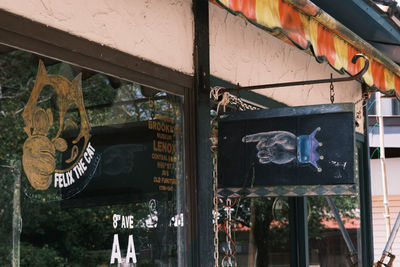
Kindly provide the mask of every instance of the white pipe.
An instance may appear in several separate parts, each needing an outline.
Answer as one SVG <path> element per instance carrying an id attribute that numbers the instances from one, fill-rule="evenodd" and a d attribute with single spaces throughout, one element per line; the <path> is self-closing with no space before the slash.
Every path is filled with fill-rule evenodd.
<path id="1" fill-rule="evenodd" d="M 388 192 L 387 179 L 385 159 L 384 135 L 384 124 L 383 119 L 382 112 L 381 93 L 377 92 L 376 95 L 376 106 L 379 128 L 380 151 L 380 157 L 381 173 L 383 189 L 383 196 L 384 214 L 386 229 L 386 234 L 387 238 L 389 238 L 391 231 L 391 227 L 389 207 Z"/>

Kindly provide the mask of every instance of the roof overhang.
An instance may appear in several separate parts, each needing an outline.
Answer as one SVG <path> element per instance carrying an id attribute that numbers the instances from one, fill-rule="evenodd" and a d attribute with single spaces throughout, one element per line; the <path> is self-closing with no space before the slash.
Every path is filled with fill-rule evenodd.
<path id="1" fill-rule="evenodd" d="M 391 7 L 385 6 L 385 10 L 381 8 L 382 6 L 375 3 L 381 1 L 386 1 L 389 6 L 394 3 L 386 0 L 310 0 L 315 4 L 359 36 L 388 57 L 397 64 L 400 64 L 400 21 L 396 18 L 398 17 L 390 14 L 396 10 Z"/>
<path id="2" fill-rule="evenodd" d="M 306 52 L 314 55 L 318 62 L 326 62 L 337 71 L 342 74 L 347 73 L 351 75 L 357 74 L 363 67 L 362 62 L 358 62 L 354 65 L 351 61 L 354 55 L 361 53 L 368 57 L 370 61 L 370 65 L 367 72 L 362 76 L 362 80 L 369 86 L 386 94 L 395 95 L 399 98 L 400 94 L 400 67 L 382 53 L 326 13 L 308 0 L 213 0 L 213 2 L 229 11 L 234 15 L 238 15 L 255 25 L 269 32 L 278 38 Z"/>

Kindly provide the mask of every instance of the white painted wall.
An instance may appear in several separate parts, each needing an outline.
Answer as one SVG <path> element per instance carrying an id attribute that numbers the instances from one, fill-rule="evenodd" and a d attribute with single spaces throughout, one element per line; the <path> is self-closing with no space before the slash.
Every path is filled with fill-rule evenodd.
<path id="1" fill-rule="evenodd" d="M 400 158 L 385 158 L 387 175 L 388 191 L 389 195 L 400 195 Z M 383 195 L 381 175 L 380 159 L 370 159 L 371 179 L 371 185 L 372 195 L 375 196 Z"/>
<path id="2" fill-rule="evenodd" d="M 400 126 L 385 126 L 384 129 L 384 141 L 385 147 L 395 148 L 399 148 L 400 146 L 400 141 L 399 143 L 400 137 Z M 376 126 L 372 129 L 373 128 L 369 127 L 369 141 L 370 147 L 379 147 L 380 145 L 379 132 L 379 128 L 380 127 Z"/>
<path id="3" fill-rule="evenodd" d="M 373 196 L 372 199 L 373 230 L 374 248 L 374 254 L 375 262 L 377 262 L 381 256 L 387 241 L 386 230 L 386 226 L 384 214 L 383 196 Z M 400 195 L 390 195 L 389 198 L 391 227 L 393 227 L 397 217 L 400 211 Z M 400 254 L 400 236 L 398 233 L 392 247 L 392 252 L 396 257 L 394 264 L 394 266 L 398 266 L 398 257 Z"/>
<path id="4" fill-rule="evenodd" d="M 321 64 L 317 63 L 314 57 L 274 37 L 269 33 L 214 5 L 210 3 L 210 32 L 211 74 L 217 77 L 243 86 L 293 81 L 329 78 L 331 72 L 336 77 L 340 76 L 327 63 Z M 330 103 L 329 94 L 329 84 L 259 90 L 257 92 L 270 97 L 291 106 Z M 361 87 L 360 83 L 353 81 L 335 84 L 335 102 L 355 102 L 361 98 Z M 356 131 L 363 132 L 362 119 Z M 357 106 L 358 110 L 362 104 Z"/>
<path id="5" fill-rule="evenodd" d="M 125 52 L 188 74 L 193 74 L 193 16 L 191 0 L 0 0 L 0 8 L 36 21 L 111 47 Z"/>

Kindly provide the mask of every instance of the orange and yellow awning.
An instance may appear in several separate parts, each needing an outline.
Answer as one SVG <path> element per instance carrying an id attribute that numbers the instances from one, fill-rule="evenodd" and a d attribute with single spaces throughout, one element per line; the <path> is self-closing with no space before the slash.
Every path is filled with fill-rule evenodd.
<path id="1" fill-rule="evenodd" d="M 363 63 L 353 64 L 351 62 L 352 57 L 356 54 L 361 53 L 368 57 L 370 61 L 370 65 L 368 70 L 363 76 L 363 80 L 367 85 L 384 93 L 389 94 L 395 94 L 399 99 L 400 93 L 400 67 L 368 43 L 355 34 L 308 0 L 213 0 L 213 2 L 219 5 L 235 15 L 239 15 L 253 24 L 270 32 L 277 37 L 301 49 L 313 54 L 319 62 L 327 62 L 336 70 L 341 73 L 346 72 L 353 75 L 360 71 Z"/>

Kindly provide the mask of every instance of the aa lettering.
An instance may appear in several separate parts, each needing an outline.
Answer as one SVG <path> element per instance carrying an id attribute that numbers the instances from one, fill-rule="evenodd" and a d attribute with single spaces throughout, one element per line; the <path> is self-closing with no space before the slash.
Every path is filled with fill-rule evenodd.
<path id="1" fill-rule="evenodd" d="M 116 259 L 118 263 L 122 263 L 122 260 L 120 247 L 118 234 L 114 234 L 112 249 L 111 257 L 110 260 L 110 264 L 114 264 Z M 129 235 L 128 240 L 127 253 L 125 259 L 125 263 L 137 263 L 137 262 L 134 243 L 133 239 L 133 235 Z"/>

